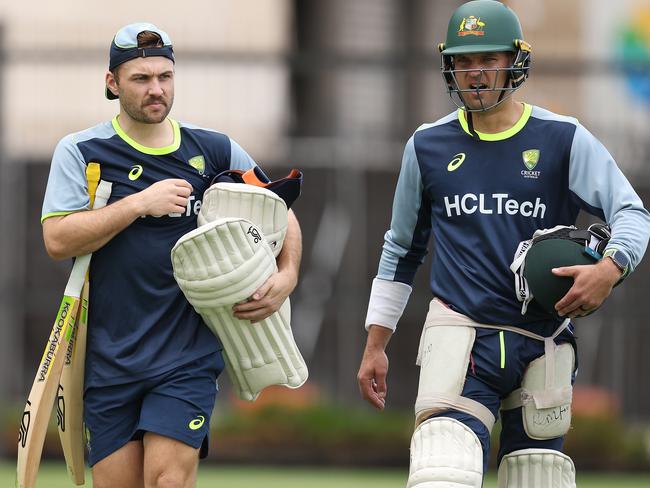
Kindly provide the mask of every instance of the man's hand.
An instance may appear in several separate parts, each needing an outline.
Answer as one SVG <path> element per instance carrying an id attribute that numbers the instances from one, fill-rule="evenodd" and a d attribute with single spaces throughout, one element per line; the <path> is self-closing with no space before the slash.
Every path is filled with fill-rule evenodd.
<path id="1" fill-rule="evenodd" d="M 185 213 L 189 197 L 192 191 L 192 187 L 190 183 L 182 179 L 166 179 L 155 183 L 133 196 L 138 199 L 139 210 L 141 215 L 150 215 L 155 217 L 159 217 L 173 213 Z"/>
<path id="2" fill-rule="evenodd" d="M 143 190 L 118 200 L 103 208 L 88 211 L 76 212 L 61 216 L 53 216 L 43 222 L 43 234 L 47 252 L 53 258 L 59 260 L 94 252 L 99 249 L 138 218 L 147 215 L 158 217 L 172 213 L 185 213 L 192 187 L 190 183 L 182 179 L 167 179 L 158 182 Z"/>
<path id="3" fill-rule="evenodd" d="M 359 370 L 357 375 L 357 379 L 361 396 L 372 405 L 382 411 L 385 407 L 387 392 L 387 384 L 386 379 L 389 365 L 387 356 L 385 352 L 385 348 L 392 334 L 392 330 L 376 325 L 372 325 L 368 333 L 368 338 Z"/>
<path id="4" fill-rule="evenodd" d="M 593 265 L 582 265 L 556 268 L 552 270 L 554 275 L 571 277 L 575 280 L 573 285 L 562 299 L 556 303 L 555 308 L 560 316 L 574 318 L 586 315 L 601 306 L 604 301 L 609 295 L 613 287 L 621 277 L 621 271 L 609 258 L 605 258 Z"/>
<path id="5" fill-rule="evenodd" d="M 269 277 L 261 287 L 245 302 L 240 303 L 233 306 L 233 312 L 235 317 L 256 322 L 260 321 L 268 317 L 277 311 L 287 298 L 296 286 L 296 278 L 295 273 L 279 271 Z"/>
<path id="6" fill-rule="evenodd" d="M 278 271 L 269 277 L 261 287 L 246 301 L 233 306 L 233 313 L 236 318 L 249 320 L 253 322 L 261 321 L 279 310 L 281 306 L 297 285 L 299 269 L 302 252 L 302 238 L 299 224 L 292 210 L 289 210 L 287 230 L 282 249 L 277 258 Z"/>

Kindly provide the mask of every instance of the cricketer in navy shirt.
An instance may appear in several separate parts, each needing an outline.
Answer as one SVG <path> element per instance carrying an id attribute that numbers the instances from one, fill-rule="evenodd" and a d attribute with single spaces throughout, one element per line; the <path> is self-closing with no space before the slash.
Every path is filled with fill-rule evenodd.
<path id="1" fill-rule="evenodd" d="M 122 27 L 111 41 L 108 70 L 105 75 L 105 97 L 119 100 L 119 114 L 111 121 L 63 138 L 55 149 L 42 211 L 43 235 L 48 254 L 58 260 L 92 253 L 83 407 L 89 460 L 95 486 L 141 486 L 167 479 L 186 486 L 194 485 L 199 457 L 207 456 L 210 422 L 217 392 L 217 378 L 225 366 L 220 343 L 183 295 L 174 278 L 170 253 L 178 239 L 196 228 L 203 195 L 214 177 L 224 171 L 258 169 L 255 162 L 240 146 L 224 134 L 183 123 L 169 117 L 174 98 L 175 57 L 169 35 L 150 23 L 135 23 Z M 277 270 L 245 301 L 232 306 L 233 315 L 241 320 L 260 321 L 274 313 L 296 286 L 301 252 L 300 227 L 294 215 L 289 211 L 286 237 L 277 261 Z M 101 180 L 112 185 L 110 198 L 105 208 L 91 209 L 92 179 L 87 173 L 98 173 Z"/>
<path id="2" fill-rule="evenodd" d="M 480 486 L 488 465 L 491 429 L 498 418 L 502 420 L 497 463 L 517 452 L 529 464 L 527 449 L 543 449 L 551 458 L 566 462 L 566 479 L 574 478 L 574 465 L 561 451 L 569 423 L 571 385 L 577 372 L 576 343 L 570 320 L 593 312 L 603 303 L 613 288 L 638 265 L 646 249 L 650 232 L 650 215 L 606 148 L 576 120 L 513 99 L 512 95 L 527 80 L 533 48 L 524 40 L 518 16 L 503 3 L 491 0 L 475 0 L 459 6 L 449 20 L 446 41 L 440 44 L 441 70 L 449 95 L 460 109 L 435 122 L 420 126 L 406 144 L 393 203 L 390 229 L 386 232 L 378 272 L 373 282 L 365 324 L 368 336 L 357 378 L 361 396 L 380 411 L 386 406 L 388 362 L 386 348 L 409 299 L 415 272 L 424 259 L 433 235 L 433 248 L 430 275 L 431 302 L 422 333 L 417 363 L 421 366 L 416 411 L 416 427 L 412 438 L 409 486 L 462 481 L 469 486 Z M 573 225 L 581 209 L 603 220 L 612 228 L 603 259 L 592 265 L 556 267 L 548 272 L 573 279 L 572 287 L 554 306 L 557 317 L 533 302 L 523 315 L 510 266 L 520 242 L 531 238 L 537 230 Z M 536 394 L 552 399 L 543 407 L 527 398 L 539 410 L 523 409 L 523 384 L 535 360 L 546 367 L 544 385 L 530 383 Z M 530 429 L 538 415 L 544 419 L 552 406 L 554 430 Z M 538 481 L 524 481 L 516 486 L 537 486 Z M 499 485 L 515 486 L 500 478 Z M 552 471 L 543 474 L 556 480 Z M 556 370 L 557 378 L 546 373 Z"/>
<path id="3" fill-rule="evenodd" d="M 99 163 L 102 180 L 112 182 L 112 191 L 108 204 L 143 190 L 156 182 L 171 178 L 180 178 L 189 182 L 193 189 L 184 211 L 158 217 L 149 215 L 137 219 L 93 254 L 89 281 L 99 285 L 90 287 L 88 337 L 86 358 L 86 387 L 117 384 L 155 375 L 196 359 L 221 348 L 219 342 L 185 298 L 173 277 L 170 250 L 179 238 L 195 228 L 203 193 L 215 175 L 229 169 L 248 170 L 257 164 L 239 145 L 224 134 L 168 119 L 174 131 L 174 144 L 161 148 L 146 148 L 133 140 L 121 129 L 116 116 L 112 121 L 66 136 L 58 145 L 54 154 L 43 207 L 43 221 L 52 216 L 62 215 L 87 209 L 89 204 L 85 169 L 89 162 Z"/>
<path id="4" fill-rule="evenodd" d="M 541 108 L 526 104 L 520 119 L 510 130 L 497 134 L 479 134 L 472 138 L 463 110 L 456 111 L 434 123 L 420 126 L 406 145 L 395 196 L 390 230 L 386 233 L 377 278 L 411 285 L 417 268 L 424 258 L 431 233 L 435 236 L 430 282 L 432 293 L 457 311 L 480 323 L 512 325 L 540 329 L 532 324 L 549 323 L 544 332 L 551 333 L 558 324 L 535 305 L 523 316 L 513 288 L 513 275 L 509 268 L 518 243 L 531 236 L 535 230 L 574 223 L 581 208 L 611 224 L 613 236 L 608 246 L 623 250 L 629 257 L 632 270 L 640 260 L 647 244 L 647 234 L 637 230 L 648 227 L 648 214 L 639 198 L 604 146 L 574 118 L 557 115 Z M 526 166 L 525 154 L 534 152 L 536 160 L 534 167 Z"/>

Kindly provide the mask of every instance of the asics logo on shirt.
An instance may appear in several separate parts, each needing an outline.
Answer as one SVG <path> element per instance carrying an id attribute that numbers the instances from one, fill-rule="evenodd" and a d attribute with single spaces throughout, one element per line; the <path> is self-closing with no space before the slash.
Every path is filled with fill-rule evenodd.
<path id="1" fill-rule="evenodd" d="M 465 153 L 459 153 L 455 155 L 454 155 L 453 159 L 448 163 L 447 169 L 450 173 L 451 172 L 459 168 L 464 161 L 466 156 Z"/>
<path id="2" fill-rule="evenodd" d="M 129 180 L 133 181 L 139 178 L 143 171 L 143 167 L 140 165 L 133 165 L 128 175 Z"/>
<path id="3" fill-rule="evenodd" d="M 495 214 L 499 215 L 503 214 L 514 215 L 519 214 L 525 217 L 544 218 L 546 210 L 546 206 L 538 196 L 534 202 L 530 201 L 526 201 L 520 202 L 509 197 L 508 193 L 495 193 L 491 195 L 468 193 L 464 195 L 445 196 L 444 200 L 447 217 L 473 214 L 477 212 L 481 214 Z"/>

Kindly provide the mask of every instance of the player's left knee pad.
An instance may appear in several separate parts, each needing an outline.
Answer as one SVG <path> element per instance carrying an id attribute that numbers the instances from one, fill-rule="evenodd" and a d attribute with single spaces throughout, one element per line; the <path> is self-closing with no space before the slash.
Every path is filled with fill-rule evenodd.
<path id="1" fill-rule="evenodd" d="M 526 449 L 515 451 L 503 457 L 498 470 L 498 488 L 576 488 L 575 477 L 575 467 L 570 457 L 558 451 L 545 449 Z"/>
<path id="2" fill-rule="evenodd" d="M 249 298 L 271 275 L 277 268 L 274 255 L 260 230 L 249 221 L 237 218 L 227 218 L 208 223 L 183 236 L 172 249 L 172 262 L 176 281 L 188 300 L 223 344 L 227 371 L 240 398 L 253 401 L 264 387 L 277 384 L 295 388 L 300 386 L 307 380 L 307 367 L 295 343 L 290 326 L 290 307 L 288 298 L 278 312 L 257 323 L 238 319 L 233 315 L 232 306 Z"/>
<path id="3" fill-rule="evenodd" d="M 445 417 L 437 417 L 426 420 L 415 429 L 411 442 L 410 453 L 410 467 L 407 488 L 481 488 L 483 475 L 483 452 L 481 444 L 475 433 L 468 427 L 457 420 Z"/>

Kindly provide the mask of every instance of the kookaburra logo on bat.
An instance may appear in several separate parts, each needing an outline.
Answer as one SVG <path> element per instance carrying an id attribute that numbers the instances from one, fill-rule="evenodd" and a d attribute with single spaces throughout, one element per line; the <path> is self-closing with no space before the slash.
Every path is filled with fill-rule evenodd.
<path id="1" fill-rule="evenodd" d="M 19 431 L 19 443 L 23 449 L 25 448 L 28 434 L 30 426 L 31 417 L 31 413 L 29 409 L 25 410 L 21 419 L 21 423 Z M 31 408 L 31 403 L 28 399 L 27 404 Z"/>
<path id="2" fill-rule="evenodd" d="M 57 424 L 62 432 L 65 432 L 65 401 L 63 392 L 63 388 L 60 384 L 58 387 L 56 408 L 56 412 Z"/>
<path id="3" fill-rule="evenodd" d="M 253 235 L 254 243 L 258 244 L 257 243 L 261 240 L 261 236 L 259 232 L 255 227 L 251 226 L 250 226 L 247 232 L 247 234 Z"/>

